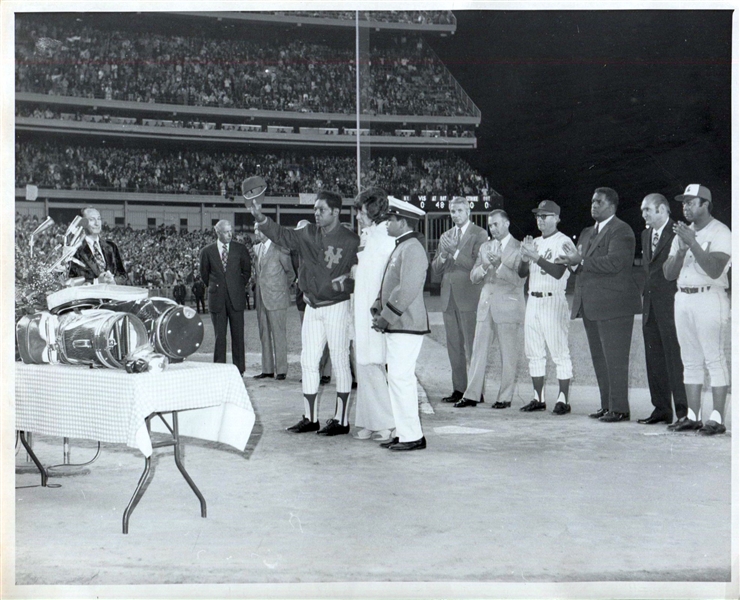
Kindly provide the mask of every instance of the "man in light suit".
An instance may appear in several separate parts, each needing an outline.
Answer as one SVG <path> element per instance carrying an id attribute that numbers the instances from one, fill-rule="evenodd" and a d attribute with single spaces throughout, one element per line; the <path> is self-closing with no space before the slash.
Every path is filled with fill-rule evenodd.
<path id="1" fill-rule="evenodd" d="M 565 253 L 565 259 L 577 275 L 571 318 L 582 317 L 587 336 L 601 399 L 601 408 L 589 416 L 604 422 L 628 421 L 630 417 L 628 397 L 629 355 L 635 313 L 642 310 L 638 287 L 632 276 L 632 265 L 634 261 L 635 237 L 630 226 L 615 216 L 619 201 L 617 192 L 611 188 L 601 187 L 595 190 L 591 203 L 591 214 L 596 222 L 595 226 L 585 228 L 580 235 L 576 250 Z"/>
<path id="2" fill-rule="evenodd" d="M 482 244 L 470 277 L 473 283 L 483 282 L 477 310 L 477 322 L 468 377 L 468 385 L 463 398 L 454 404 L 455 408 L 475 407 L 483 393 L 489 348 L 492 334 L 499 340 L 502 369 L 500 388 L 495 406 L 504 404 L 510 406 L 515 391 L 517 371 L 522 342 L 522 324 L 524 320 L 525 308 L 523 289 L 525 278 L 519 276 L 518 272 L 521 261 L 520 244 L 509 232 L 510 221 L 505 210 L 498 209 L 491 212 L 488 217 L 489 230 L 493 239 Z"/>
<path id="3" fill-rule="evenodd" d="M 200 253 L 200 267 L 201 277 L 208 290 L 208 304 L 215 332 L 214 363 L 226 363 L 226 340 L 227 324 L 231 333 L 232 361 L 242 375 L 245 370 L 244 313 L 246 306 L 246 287 L 251 275 L 251 259 L 247 248 L 242 244 L 232 240 L 232 224 L 226 220 L 220 220 L 214 227 L 218 240 L 203 248 Z"/>
<path id="4" fill-rule="evenodd" d="M 254 379 L 259 379 L 275 377 L 276 380 L 285 380 L 287 371 L 287 310 L 290 303 L 290 284 L 295 278 L 290 251 L 272 242 L 255 226 L 255 234 L 260 243 L 255 246 L 256 261 L 255 270 L 255 303 L 258 313 L 258 324 L 262 354 L 262 371 Z"/>
<path id="5" fill-rule="evenodd" d="M 470 221 L 470 208 L 466 199 L 456 196 L 450 202 L 449 209 L 454 226 L 442 234 L 432 266 L 433 274 L 442 275 L 441 296 L 448 351 L 452 374 L 453 391 L 451 395 L 442 399 L 443 402 L 457 402 L 463 399 L 464 393 L 468 386 L 467 371 L 471 357 L 476 324 L 477 307 L 482 287 L 481 283 L 473 283 L 470 279 L 470 273 L 478 256 L 481 245 L 487 240 L 487 232 Z"/>
<path id="6" fill-rule="evenodd" d="M 687 415 L 688 407 L 686 392 L 683 380 L 683 364 L 675 325 L 674 304 L 677 287 L 676 281 L 668 281 L 663 272 L 663 265 L 668 257 L 675 234 L 673 227 L 675 223 L 670 217 L 669 201 L 662 195 L 653 193 L 646 196 L 642 202 L 641 211 L 648 228 L 641 233 L 643 263 L 647 277 L 643 293 L 643 318 L 642 323 L 648 383 L 654 411 L 647 418 L 639 419 L 638 423 L 651 425 L 662 423 L 671 424 L 673 415 L 672 398 L 677 419 L 681 419 Z"/>

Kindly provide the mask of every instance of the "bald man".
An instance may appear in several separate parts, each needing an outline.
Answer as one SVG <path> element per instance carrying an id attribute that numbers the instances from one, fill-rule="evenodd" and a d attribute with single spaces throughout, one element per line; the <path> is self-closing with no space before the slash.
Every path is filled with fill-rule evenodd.
<path id="1" fill-rule="evenodd" d="M 245 369 L 244 319 L 244 311 L 246 307 L 246 287 L 251 275 L 251 258 L 245 245 L 232 240 L 232 224 L 226 220 L 221 220 L 213 227 L 217 237 L 217 241 L 203 248 L 200 254 L 200 269 L 201 277 L 208 290 L 208 307 L 210 312 L 215 334 L 214 363 L 226 363 L 226 342 L 227 324 L 231 332 L 232 362 L 243 376 Z"/>

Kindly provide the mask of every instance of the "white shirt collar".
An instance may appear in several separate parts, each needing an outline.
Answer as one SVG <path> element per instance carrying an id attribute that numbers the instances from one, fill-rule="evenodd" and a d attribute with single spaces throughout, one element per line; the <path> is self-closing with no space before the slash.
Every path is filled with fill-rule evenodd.
<path id="1" fill-rule="evenodd" d="M 469 219 L 464 225 L 459 228 L 460 230 L 461 238 L 463 234 L 464 235 L 467 229 L 471 222 Z M 457 225 L 454 226 L 457 227 Z"/>
<path id="2" fill-rule="evenodd" d="M 272 242 L 269 238 L 262 242 L 262 243 L 265 253 L 270 247 Z"/>
<path id="3" fill-rule="evenodd" d="M 100 239 L 99 237 L 95 238 L 91 236 L 87 235 L 86 234 L 85 239 L 85 240 L 90 247 L 94 249 L 96 242 L 100 244 Z"/>
<path id="4" fill-rule="evenodd" d="M 613 219 L 615 215 L 614 214 L 612 215 L 606 219 L 598 223 L 598 227 L 599 233 L 603 230 L 604 226 L 605 226 Z"/>
<path id="5" fill-rule="evenodd" d="M 224 244 L 219 240 L 218 239 L 217 243 L 219 254 L 223 252 L 224 247 L 228 250 L 228 245 Z"/>
<path id="6" fill-rule="evenodd" d="M 500 241 L 500 243 L 502 250 L 504 249 L 512 238 L 512 235 L 509 233 L 504 239 Z"/>

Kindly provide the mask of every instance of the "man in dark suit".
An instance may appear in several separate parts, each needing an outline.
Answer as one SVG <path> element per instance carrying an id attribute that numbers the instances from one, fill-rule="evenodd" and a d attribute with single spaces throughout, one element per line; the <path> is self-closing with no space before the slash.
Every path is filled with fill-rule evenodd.
<path id="1" fill-rule="evenodd" d="M 86 282 L 97 283 L 123 284 L 127 283 L 127 273 L 118 248 L 114 242 L 101 238 L 102 219 L 98 210 L 92 207 L 87 207 L 80 211 L 85 220 L 83 225 L 85 232 L 85 237 L 70 263 L 68 275 L 69 278 L 84 277 Z"/>
<path id="2" fill-rule="evenodd" d="M 471 282 L 470 274 L 478 257 L 481 245 L 489 239 L 486 231 L 470 221 L 470 207 L 466 198 L 456 197 L 450 201 L 449 206 L 453 227 L 442 234 L 435 258 L 432 263 L 432 272 L 442 276 L 441 289 L 442 309 L 446 335 L 448 354 L 451 366 L 453 391 L 451 395 L 443 398 L 443 402 L 457 402 L 463 399 L 464 393 L 468 386 L 467 371 L 470 365 L 477 318 L 477 309 L 482 287 L 482 280 L 475 284 Z"/>
<path id="3" fill-rule="evenodd" d="M 591 214 L 596 222 L 596 226 L 584 228 L 579 238 L 576 251 L 567 252 L 564 257 L 576 274 L 576 281 L 571 318 L 582 317 L 584 324 L 601 397 L 601 408 L 590 416 L 604 422 L 626 421 L 630 419 L 628 396 L 629 357 L 634 317 L 641 307 L 638 287 L 632 276 L 636 236 L 627 224 L 615 216 L 619 201 L 617 192 L 611 188 L 601 187 L 595 190 L 591 203 Z"/>
<path id="4" fill-rule="evenodd" d="M 243 375 L 245 368 L 244 315 L 246 304 L 246 287 L 251 275 L 251 259 L 247 248 L 242 244 L 232 240 L 232 227 L 229 221 L 221 220 L 214 227 L 218 240 L 202 249 L 200 255 L 200 267 L 201 277 L 209 292 L 208 303 L 216 337 L 214 353 L 214 363 L 226 363 L 226 333 L 228 324 L 231 333 L 232 361 Z"/>
<path id="5" fill-rule="evenodd" d="M 643 319 L 642 323 L 648 381 L 651 398 L 654 409 L 651 415 L 637 422 L 643 424 L 673 423 L 672 396 L 677 419 L 685 418 L 688 409 L 687 398 L 683 380 L 683 367 L 674 316 L 674 299 L 677 288 L 676 281 L 668 281 L 663 274 L 663 266 L 668 256 L 675 234 L 673 230 L 674 222 L 670 217 L 669 201 L 662 195 L 654 193 L 646 196 L 642 201 L 641 212 L 648 228 L 642 232 L 641 238 L 643 262 L 647 277 L 643 293 Z"/>

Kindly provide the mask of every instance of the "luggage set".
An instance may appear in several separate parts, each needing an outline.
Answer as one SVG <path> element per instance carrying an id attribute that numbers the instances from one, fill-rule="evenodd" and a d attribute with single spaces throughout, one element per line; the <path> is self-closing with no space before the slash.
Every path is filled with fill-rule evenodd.
<path id="1" fill-rule="evenodd" d="M 81 286 L 70 296 L 68 289 L 48 296 L 50 310 L 24 316 L 16 323 L 17 350 L 21 360 L 29 364 L 62 364 L 123 369 L 131 373 L 163 370 L 171 362 L 179 362 L 200 348 L 204 334 L 203 322 L 195 310 L 178 304 L 168 298 L 146 297 L 147 291 L 141 290 L 131 298 L 133 291 L 130 287 L 118 294 L 113 288 L 124 286 L 103 285 L 99 286 Z"/>

